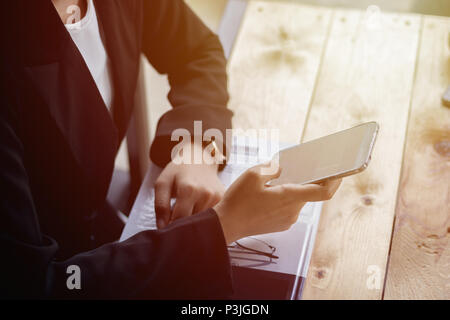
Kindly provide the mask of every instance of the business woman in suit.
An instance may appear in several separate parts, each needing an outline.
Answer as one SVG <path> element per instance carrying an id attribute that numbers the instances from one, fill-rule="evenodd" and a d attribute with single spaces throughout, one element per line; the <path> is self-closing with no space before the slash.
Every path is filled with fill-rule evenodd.
<path id="1" fill-rule="evenodd" d="M 325 185 L 264 187 L 264 182 L 277 175 L 262 175 L 259 166 L 249 170 L 223 196 L 223 187 L 217 177 L 218 164 L 176 165 L 171 159 L 171 133 L 178 128 L 185 128 L 194 134 L 193 121 L 202 120 L 203 129 L 216 128 L 223 132 L 231 126 L 231 112 L 227 107 L 225 59 L 218 39 L 190 10 L 181 0 L 36 0 L 14 0 L 1 4 L 1 38 L 2 42 L 0 132 L 0 278 L 0 295 L 9 298 L 219 298 L 232 294 L 232 278 L 226 244 L 247 235 L 282 230 L 292 224 L 305 201 L 326 199 L 332 196 L 339 183 Z M 142 232 L 122 243 L 117 242 L 122 226 L 114 216 L 107 213 L 105 200 L 118 147 L 126 132 L 132 110 L 140 56 L 142 52 L 159 72 L 168 74 L 171 87 L 169 99 L 174 108 L 160 118 L 150 153 L 151 160 L 164 169 L 157 182 L 155 205 L 159 230 Z M 67 285 L 68 271 L 73 264 L 80 269 L 81 288 L 72 290 Z M 173 210 L 169 202 L 172 195 L 178 200 Z M 193 143 L 192 148 L 205 147 Z"/>

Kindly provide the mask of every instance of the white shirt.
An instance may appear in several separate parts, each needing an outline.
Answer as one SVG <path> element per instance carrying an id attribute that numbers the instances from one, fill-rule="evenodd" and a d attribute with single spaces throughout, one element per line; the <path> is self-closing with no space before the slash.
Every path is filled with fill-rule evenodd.
<path id="1" fill-rule="evenodd" d="M 94 4 L 92 0 L 87 0 L 87 11 L 84 17 L 80 20 L 71 24 L 65 24 L 65 26 L 81 54 L 94 80 L 104 102 L 108 109 L 111 110 L 112 96 L 112 92 L 111 75 L 108 56 L 101 38 Z M 68 13 L 75 13 L 78 8 L 78 17 L 79 15 L 79 8 L 68 6 Z"/>

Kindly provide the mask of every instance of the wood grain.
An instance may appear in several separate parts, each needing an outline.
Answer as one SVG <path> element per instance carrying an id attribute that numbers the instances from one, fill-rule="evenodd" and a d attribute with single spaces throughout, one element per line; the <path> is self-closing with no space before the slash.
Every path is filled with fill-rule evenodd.
<path id="1" fill-rule="evenodd" d="M 441 97 L 450 82 L 450 53 L 448 43 L 450 31 L 450 18 L 425 17 L 421 39 L 416 78 L 413 91 L 412 105 L 400 186 L 396 210 L 396 220 L 388 268 L 385 295 L 385 299 L 450 299 L 450 137 L 450 110 L 441 104 Z"/>
<path id="2" fill-rule="evenodd" d="M 362 174 L 346 178 L 333 199 L 325 203 L 303 297 L 305 299 L 381 299 L 390 242 L 405 139 L 421 22 L 421 16 L 414 15 L 381 13 L 371 17 L 361 11 L 337 10 L 334 15 L 331 29 L 303 141 L 307 141 L 367 121 L 374 120 L 380 124 L 380 131 L 369 168 Z"/>
<path id="3" fill-rule="evenodd" d="M 229 106 L 235 113 L 233 127 L 243 129 L 255 128 L 280 129 L 280 140 L 286 142 L 299 142 L 310 103 L 321 57 L 324 47 L 331 16 L 331 9 L 303 6 L 295 4 L 274 3 L 259 1 L 251 1 L 249 5 L 229 63 L 229 87 L 231 98 Z"/>

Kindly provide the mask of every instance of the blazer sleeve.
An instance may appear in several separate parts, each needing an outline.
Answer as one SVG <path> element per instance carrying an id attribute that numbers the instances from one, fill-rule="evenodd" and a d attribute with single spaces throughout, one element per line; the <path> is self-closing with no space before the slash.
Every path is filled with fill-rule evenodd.
<path id="1" fill-rule="evenodd" d="M 231 275 L 229 259 L 220 223 L 215 212 L 211 209 L 190 218 L 179 220 L 163 230 L 142 232 L 124 242 L 108 244 L 91 251 L 78 254 L 65 261 L 57 261 L 58 243 L 50 237 L 41 233 L 23 158 L 23 146 L 17 132 L 17 126 L 10 110 L 3 105 L 0 109 L 0 190 L 2 194 L 0 198 L 0 250 L 1 254 L 0 273 L 2 277 L 0 284 L 0 296 L 10 298 L 114 298 L 216 298 L 228 296 L 231 292 Z M 80 268 L 81 290 L 69 290 L 66 284 L 69 276 L 67 270 L 73 264 Z"/>
<path id="2" fill-rule="evenodd" d="M 164 114 L 159 121 L 150 153 L 151 160 L 162 167 L 170 161 L 170 151 L 177 142 L 172 142 L 170 138 L 173 130 L 180 128 L 187 129 L 194 138 L 193 124 L 195 120 L 202 120 L 202 133 L 210 128 L 219 129 L 222 133 L 223 140 L 215 142 L 221 147 L 224 155 L 227 151 L 225 147 L 226 129 L 231 128 L 232 113 L 227 107 L 228 98 L 227 85 L 226 60 L 218 37 L 209 29 L 199 19 L 182 0 L 144 1 L 142 43 L 143 51 L 153 66 L 161 73 L 167 74 L 171 88 L 168 97 L 173 109 Z"/>

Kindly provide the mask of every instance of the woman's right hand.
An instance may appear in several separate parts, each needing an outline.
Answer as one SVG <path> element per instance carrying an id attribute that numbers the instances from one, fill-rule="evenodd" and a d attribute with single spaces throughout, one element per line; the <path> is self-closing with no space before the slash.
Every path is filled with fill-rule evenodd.
<path id="1" fill-rule="evenodd" d="M 275 174 L 262 174 L 268 169 L 269 164 L 252 167 L 245 172 L 231 185 L 220 202 L 213 207 L 219 217 L 227 244 L 247 236 L 286 230 L 297 221 L 301 208 L 309 201 L 330 200 L 341 183 L 341 179 L 330 181 L 320 184 L 310 184 L 306 185 L 288 184 L 273 186 L 266 186 L 267 182 L 278 177 L 281 172 L 280 168 Z"/>

